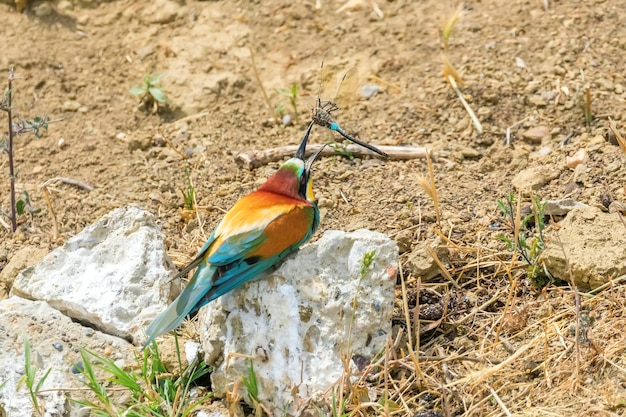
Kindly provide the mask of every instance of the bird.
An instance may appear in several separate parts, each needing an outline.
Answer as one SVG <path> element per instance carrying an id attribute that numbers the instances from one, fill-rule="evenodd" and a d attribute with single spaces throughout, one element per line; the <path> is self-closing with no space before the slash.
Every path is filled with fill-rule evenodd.
<path id="1" fill-rule="evenodd" d="M 146 331 L 148 338 L 144 348 L 152 343 L 157 337 L 177 328 L 188 315 L 196 312 L 203 306 L 254 278 L 262 272 L 277 264 L 288 255 L 294 252 L 314 234 L 320 222 L 320 215 L 312 185 L 311 170 L 313 164 L 324 148 L 324 144 L 305 161 L 306 146 L 312 127 L 316 124 L 313 119 L 308 127 L 294 157 L 283 163 L 280 168 L 255 191 L 241 198 L 225 215 L 193 260 L 178 273 L 174 279 L 184 276 L 196 269 L 189 283 L 176 299 L 149 325 Z M 379 155 L 385 154 L 368 144 Z"/>
<path id="2" fill-rule="evenodd" d="M 320 216 L 312 186 L 311 167 L 323 149 L 324 145 L 305 161 L 305 156 L 307 141 L 314 123 L 310 123 L 294 157 L 288 160 L 255 191 L 241 198 L 227 213 L 212 233 L 195 258 L 177 274 L 176 279 L 197 268 L 187 286 L 180 294 L 147 328 L 148 339 L 144 347 L 149 345 L 157 337 L 177 328 L 188 315 L 198 311 L 201 307 L 245 283 L 279 262 L 311 238 L 320 223 Z"/>

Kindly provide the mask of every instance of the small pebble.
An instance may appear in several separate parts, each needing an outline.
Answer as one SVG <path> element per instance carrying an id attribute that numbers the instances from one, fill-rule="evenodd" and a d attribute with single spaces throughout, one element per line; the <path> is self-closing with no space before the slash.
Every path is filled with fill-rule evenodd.
<path id="1" fill-rule="evenodd" d="M 57 10 L 60 11 L 65 12 L 73 9 L 73 7 L 72 2 L 71 2 L 67 0 L 62 0 L 57 3 Z"/>
<path id="2" fill-rule="evenodd" d="M 151 55 L 154 53 L 154 49 L 152 46 L 148 45 L 137 50 L 136 53 L 140 60 L 142 60 Z"/>
<path id="3" fill-rule="evenodd" d="M 580 148 L 574 155 L 566 157 L 566 166 L 571 169 L 575 168 L 579 165 L 587 162 L 589 158 L 589 154 L 585 148 Z"/>
<path id="4" fill-rule="evenodd" d="M 488 229 L 491 230 L 501 230 L 501 225 L 500 223 L 496 221 L 492 221 L 488 226 Z"/>
<path id="5" fill-rule="evenodd" d="M 282 116 L 282 120 L 281 121 L 283 125 L 287 126 L 291 125 L 291 116 L 288 114 L 286 114 Z"/>
<path id="6" fill-rule="evenodd" d="M 564 198 L 566 199 L 552 200 L 548 200 L 544 201 L 544 214 L 548 216 L 560 216 L 565 215 L 569 212 L 576 208 L 585 209 L 590 207 L 571 198 Z"/>
<path id="7" fill-rule="evenodd" d="M 63 350 L 63 346 L 62 344 L 58 342 L 53 342 L 52 345 L 57 351 L 61 352 Z"/>
<path id="8" fill-rule="evenodd" d="M 547 104 L 546 100 L 540 95 L 533 95 L 528 98 L 529 103 L 536 106 L 537 107 L 545 107 Z"/>
<path id="9" fill-rule="evenodd" d="M 552 152 L 552 148 L 549 146 L 543 146 L 537 151 L 532 153 L 532 155 L 540 158 L 544 157 L 548 155 Z"/>
<path id="10" fill-rule="evenodd" d="M 362 87 L 361 92 L 362 97 L 366 99 L 369 99 L 376 95 L 381 89 L 380 86 L 376 85 L 366 85 Z"/>
<path id="11" fill-rule="evenodd" d="M 84 366 L 82 362 L 83 361 L 80 361 L 76 363 L 71 367 L 71 373 L 74 374 L 79 374 L 83 372 L 84 370 Z"/>
<path id="12" fill-rule="evenodd" d="M 184 346 L 186 360 L 190 364 L 194 362 L 197 357 L 198 359 L 200 348 L 200 344 L 195 342 L 187 341 Z"/>
<path id="13" fill-rule="evenodd" d="M 522 137 L 532 143 L 541 143 L 544 138 L 548 139 L 551 135 L 550 130 L 547 126 L 543 126 L 535 126 L 529 129 L 522 133 Z"/>
<path id="14" fill-rule="evenodd" d="M 74 112 L 78 111 L 81 107 L 81 105 L 78 101 L 68 100 L 63 103 L 62 108 L 64 111 L 69 112 Z"/>

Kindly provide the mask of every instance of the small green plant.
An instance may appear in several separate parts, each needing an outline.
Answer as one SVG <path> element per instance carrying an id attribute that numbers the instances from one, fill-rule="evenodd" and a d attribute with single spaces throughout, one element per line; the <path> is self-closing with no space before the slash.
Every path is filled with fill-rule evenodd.
<path id="1" fill-rule="evenodd" d="M 159 105 L 166 105 L 168 102 L 167 98 L 160 84 L 161 80 L 167 73 L 162 73 L 154 76 L 146 75 L 144 77 L 141 86 L 133 86 L 130 90 L 131 94 L 140 97 L 142 102 L 147 108 L 151 108 L 153 113 L 157 113 Z"/>
<path id="2" fill-rule="evenodd" d="M 545 215 L 545 203 L 542 203 L 540 198 L 536 196 L 532 198 L 532 213 L 526 215 L 522 218 L 518 210 L 513 209 L 519 204 L 516 200 L 513 191 L 503 200 L 497 200 L 497 205 L 504 217 L 510 221 L 512 230 L 514 235 L 513 239 L 504 235 L 498 235 L 497 238 L 505 243 L 510 251 L 519 253 L 519 254 L 528 266 L 527 272 L 527 276 L 536 288 L 541 288 L 550 282 L 550 278 L 544 269 L 538 261 L 545 245 L 543 233 L 546 226 L 544 221 Z"/>
<path id="3" fill-rule="evenodd" d="M 376 254 L 375 250 L 371 250 L 373 251 L 366 252 L 363 257 L 362 260 L 360 271 L 360 280 L 363 280 L 367 274 L 370 270 L 374 261 L 375 255 Z"/>
<path id="4" fill-rule="evenodd" d="M 351 415 L 351 412 L 347 412 L 345 411 L 348 404 L 348 399 L 338 400 L 336 394 L 336 390 L 334 387 L 331 394 L 330 411 L 326 410 L 316 404 L 313 406 L 316 408 L 319 417 L 347 417 Z"/>
<path id="5" fill-rule="evenodd" d="M 186 167 L 185 171 L 186 181 L 187 179 L 187 184 L 185 188 L 179 187 L 182 194 L 184 203 L 184 208 L 191 211 L 195 210 L 196 193 L 195 187 L 191 179 L 190 174 L 190 168 Z"/>
<path id="6" fill-rule="evenodd" d="M 262 408 L 259 402 L 258 397 L 259 392 L 257 379 L 252 360 L 250 360 L 250 365 L 248 369 L 248 374 L 244 377 L 242 377 L 242 382 L 246 389 L 250 401 L 254 407 L 256 416 L 260 417 L 262 414 Z"/>
<path id="7" fill-rule="evenodd" d="M 348 398 L 337 400 L 335 390 L 333 389 L 331 400 L 331 417 L 346 417 L 350 415 L 350 412 L 346 412 L 346 407 L 348 403 Z"/>
<path id="8" fill-rule="evenodd" d="M 36 138 L 40 138 L 42 130 L 47 130 L 49 123 L 52 123 L 48 117 L 42 115 L 32 119 L 24 119 L 14 115 L 12 106 L 13 90 L 13 82 L 15 79 L 14 70 L 11 66 L 9 70 L 8 85 L 0 100 L 0 110 L 7 114 L 8 128 L 8 136 L 5 138 L 0 137 L 0 149 L 7 153 L 9 162 L 10 197 L 11 211 L 11 228 L 14 233 L 17 228 L 17 219 L 18 211 L 24 212 L 22 209 L 28 205 L 29 211 L 32 207 L 28 195 L 25 191 L 26 200 L 20 199 L 21 203 L 16 200 L 15 182 L 17 177 L 15 169 L 14 139 L 19 135 L 27 133 L 33 133 Z M 37 212 L 31 211 L 31 216 Z"/>
<path id="9" fill-rule="evenodd" d="M 96 396 L 96 401 L 91 401 L 80 399 L 71 399 L 76 403 L 92 410 L 94 415 L 115 417 L 121 415 L 132 417 L 191 417 L 198 406 L 211 397 L 212 393 L 202 396 L 194 401 L 190 396 L 190 390 L 195 381 L 208 374 L 212 369 L 203 362 L 195 362 L 183 369 L 180 357 L 180 349 L 176 338 L 176 349 L 180 374 L 176 376 L 168 370 L 161 360 L 156 343 L 145 349 L 142 356 L 136 356 L 138 371 L 126 371 L 109 359 L 84 349 L 80 351 L 83 366 L 81 372 L 84 377 L 84 382 L 87 387 Z M 120 388 L 127 390 L 131 395 L 132 400 L 124 404 L 115 403 L 111 398 L 111 392 Z M 99 369 L 109 376 L 106 381 L 106 385 L 100 382 L 94 368 Z M 112 384 L 114 388 L 106 388 Z"/>
<path id="10" fill-rule="evenodd" d="M 352 330 L 355 319 L 355 313 L 357 306 L 357 301 L 359 292 L 361 288 L 361 284 L 363 280 L 367 275 L 371 268 L 373 264 L 376 253 L 375 250 L 371 250 L 363 255 L 361 262 L 359 278 L 359 282 L 353 298 L 352 306 L 352 310 L 350 320 L 348 338 L 348 342 L 346 354 L 346 358 L 352 358 L 351 346 L 351 342 Z"/>
<path id="11" fill-rule="evenodd" d="M 583 89 L 576 92 L 575 96 L 578 102 L 579 107 L 582 109 L 584 116 L 586 126 L 588 127 L 592 125 L 594 121 L 594 117 L 592 111 L 592 103 L 591 88 L 588 84 Z"/>
<path id="12" fill-rule="evenodd" d="M 281 88 L 279 89 L 275 89 L 276 92 L 281 95 L 289 98 L 289 101 L 294 113 L 295 122 L 297 126 L 299 123 L 297 106 L 298 88 L 296 83 L 293 83 L 290 89 Z M 285 110 L 285 105 L 279 104 L 275 110 L 277 115 L 282 116 Z"/>
<path id="13" fill-rule="evenodd" d="M 356 319 L 355 314 L 360 291 L 361 290 L 362 282 L 367 276 L 373 266 L 376 254 L 374 249 L 363 254 L 359 271 L 358 284 L 355 290 L 351 306 L 351 312 L 348 327 L 347 339 L 345 349 L 342 355 L 342 359 L 344 370 L 344 374 L 337 386 L 333 388 L 331 398 L 330 409 L 332 417 L 341 417 L 350 415 L 352 412 L 346 412 L 346 408 L 349 402 L 349 398 L 346 386 L 351 374 L 350 367 L 350 362 L 353 356 L 352 347 L 352 333 L 354 325 Z"/>
<path id="14" fill-rule="evenodd" d="M 118 411 L 111 399 L 105 386 L 99 382 L 90 359 L 90 356 L 99 360 L 105 360 L 102 362 L 106 364 L 107 358 L 102 358 L 91 352 L 85 349 L 80 349 L 80 355 L 82 359 L 81 366 L 78 367 L 85 379 L 84 382 L 88 389 L 94 393 L 99 404 L 90 401 L 73 399 L 71 400 L 78 404 L 93 410 L 95 415 L 102 416 L 111 416 L 118 415 Z"/>
<path id="15" fill-rule="evenodd" d="M 42 416 L 44 412 L 43 406 L 38 402 L 38 394 L 51 371 L 50 367 L 38 381 L 36 377 L 37 371 L 31 361 L 31 347 L 29 339 L 25 337 L 24 342 L 24 374 L 18 384 L 18 388 L 23 384 L 25 385 L 28 391 L 35 413 Z"/>
<path id="16" fill-rule="evenodd" d="M 328 145 L 333 151 L 339 155 L 344 157 L 351 161 L 354 160 L 354 154 L 348 150 L 347 145 L 345 144 L 333 143 Z"/>
<path id="17" fill-rule="evenodd" d="M 284 105 L 284 104 L 281 103 L 276 106 L 274 110 L 275 114 L 281 119 L 284 114 L 286 109 Z"/>
<path id="18" fill-rule="evenodd" d="M 30 200 L 29 195 L 27 191 L 23 191 L 21 197 L 17 200 L 16 205 L 16 211 L 18 215 L 23 215 L 26 211 L 27 208 L 32 220 L 34 215 L 41 212 L 41 208 L 34 208 Z"/>
<path id="19" fill-rule="evenodd" d="M 586 81 L 584 72 L 581 68 L 580 73 L 581 81 L 583 84 L 583 86 L 578 88 L 574 94 L 573 98 L 583 112 L 584 117 L 586 126 L 589 127 L 594 123 L 594 116 L 592 110 L 592 100 L 591 89 L 590 85 Z"/>

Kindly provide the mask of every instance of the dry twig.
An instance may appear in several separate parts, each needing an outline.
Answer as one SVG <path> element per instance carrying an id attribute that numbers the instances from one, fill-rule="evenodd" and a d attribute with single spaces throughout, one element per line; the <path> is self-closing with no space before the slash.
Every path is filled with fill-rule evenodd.
<path id="1" fill-rule="evenodd" d="M 289 145 L 260 151 L 244 152 L 235 155 L 235 160 L 250 170 L 271 162 L 279 161 L 286 157 L 292 156 L 297 151 L 298 145 Z M 389 155 L 390 159 L 406 160 L 426 157 L 427 148 L 419 147 L 387 146 L 378 146 L 379 149 Z M 341 149 L 357 157 L 366 156 L 378 156 L 374 153 L 357 145 L 348 145 Z M 326 147 L 321 153 L 322 156 L 340 155 L 340 153 L 330 147 Z M 323 145 L 317 144 L 309 144 L 307 147 L 307 155 L 312 154 L 318 150 Z"/>

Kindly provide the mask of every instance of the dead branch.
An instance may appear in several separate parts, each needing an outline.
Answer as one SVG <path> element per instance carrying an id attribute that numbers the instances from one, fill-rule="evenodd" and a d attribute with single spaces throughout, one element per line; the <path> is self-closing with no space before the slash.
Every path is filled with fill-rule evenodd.
<path id="1" fill-rule="evenodd" d="M 93 191 L 94 187 L 87 183 L 77 180 L 71 178 L 61 177 L 55 177 L 46 181 L 42 186 L 45 187 L 57 182 L 65 183 L 66 184 L 75 186 L 89 192 Z"/>
<path id="2" fill-rule="evenodd" d="M 298 145 L 289 145 L 260 151 L 244 152 L 235 155 L 236 162 L 251 170 L 255 168 L 271 162 L 279 161 L 286 157 L 291 156 L 297 151 Z M 426 157 L 427 149 L 423 147 L 383 146 L 378 146 L 378 149 L 388 154 L 391 159 L 406 160 Z M 357 157 L 368 156 L 377 156 L 375 153 L 357 145 L 347 145 L 337 149 L 327 146 L 320 155 L 325 156 L 337 155 L 347 153 L 351 154 Z M 318 150 L 322 145 L 317 144 L 311 144 L 307 146 L 307 155 L 311 154 Z"/>

